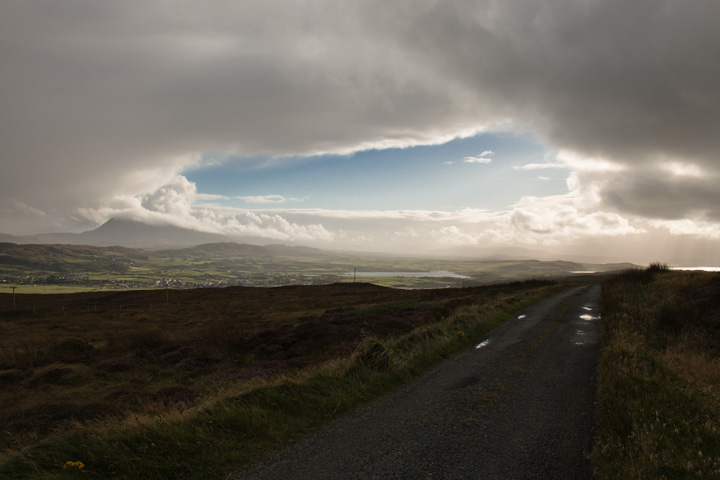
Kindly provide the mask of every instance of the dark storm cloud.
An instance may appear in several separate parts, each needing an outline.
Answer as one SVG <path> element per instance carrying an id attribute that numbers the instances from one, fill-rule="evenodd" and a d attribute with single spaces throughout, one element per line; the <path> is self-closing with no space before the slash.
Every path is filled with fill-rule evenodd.
<path id="1" fill-rule="evenodd" d="M 720 211 L 715 206 L 720 204 L 720 191 L 718 187 L 717 178 L 695 178 L 681 177 L 669 178 L 666 172 L 653 170 L 651 171 L 634 171 L 632 175 L 617 175 L 612 177 L 612 185 L 604 189 L 603 194 L 605 202 L 621 212 L 631 213 L 651 218 L 671 220 L 687 217 L 706 218 L 715 222 L 720 221 Z"/>
<path id="2" fill-rule="evenodd" d="M 205 154 L 267 153 L 271 155 L 346 152 L 371 147 L 438 142 L 486 128 L 530 128 L 553 147 L 604 158 L 625 165 L 621 183 L 603 176 L 601 197 L 607 206 L 652 216 L 663 210 L 649 207 L 658 191 L 672 187 L 677 196 L 675 219 L 688 212 L 707 211 L 717 218 L 718 203 L 684 188 L 686 179 L 671 175 L 653 177 L 650 189 L 642 177 L 660 161 L 680 161 L 698 165 L 710 176 L 716 175 L 720 142 L 720 61 L 720 3 L 702 0 L 564 0 L 529 2 L 476 1 L 352 2 L 227 2 L 56 0 L 41 1 L 5 0 L 0 5 L 0 159 L 12 175 L 2 175 L 0 197 L 45 211 L 79 205 L 90 207 L 108 196 L 149 194 Z"/>

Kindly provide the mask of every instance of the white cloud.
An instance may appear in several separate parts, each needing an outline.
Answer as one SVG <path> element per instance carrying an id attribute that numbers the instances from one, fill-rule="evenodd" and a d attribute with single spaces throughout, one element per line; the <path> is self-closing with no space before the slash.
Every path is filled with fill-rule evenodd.
<path id="1" fill-rule="evenodd" d="M 196 185 L 182 176 L 177 176 L 172 182 L 162 186 L 153 192 L 133 197 L 119 196 L 112 199 L 99 208 L 81 208 L 76 210 L 76 216 L 84 222 L 97 225 L 112 217 L 128 218 L 152 224 L 170 224 L 196 230 L 220 233 L 230 236 L 259 238 L 287 242 L 332 242 L 342 237 L 343 232 L 339 230 L 331 232 L 319 222 L 290 222 L 279 213 L 251 211 L 196 202 L 204 196 L 196 192 Z"/>
<path id="2" fill-rule="evenodd" d="M 470 163 L 487 164 L 491 163 L 493 159 L 488 157 L 494 156 L 494 152 L 490 150 L 485 150 L 480 154 L 476 156 L 472 156 L 464 157 L 464 163 Z"/>
<path id="3" fill-rule="evenodd" d="M 221 225 L 224 233 L 232 235 L 245 236 L 253 236 L 291 242 L 332 242 L 343 232 L 330 232 L 321 224 L 314 223 L 310 224 L 301 224 L 290 222 L 282 216 L 257 212 L 230 212 L 219 215 L 215 213 L 215 221 Z"/>
<path id="4" fill-rule="evenodd" d="M 177 176 L 173 182 L 161 187 L 153 193 L 141 196 L 141 203 L 142 207 L 149 211 L 161 213 L 179 217 L 183 217 L 190 214 L 191 208 L 196 199 L 196 185 L 190 182 L 183 176 Z"/>
<path id="5" fill-rule="evenodd" d="M 512 207 L 512 213 L 511 222 L 517 235 L 526 235 L 536 243 L 552 243 L 556 244 L 575 241 L 582 238 L 589 238 L 601 236 L 620 236 L 643 233 L 644 229 L 635 225 L 633 221 L 616 213 L 586 207 L 576 193 L 572 191 L 568 194 L 542 197 L 524 197 Z"/>
<path id="6" fill-rule="evenodd" d="M 685 219 L 679 220 L 653 220 L 648 222 L 651 226 L 668 231 L 671 235 L 684 235 L 695 236 L 710 239 L 720 239 L 720 224 L 716 223 L 699 220 Z"/>
<path id="7" fill-rule="evenodd" d="M 254 204 L 278 204 L 291 202 L 296 203 L 301 203 L 306 201 L 308 197 L 286 197 L 282 195 L 272 194 L 273 195 L 251 196 L 239 196 L 235 198 L 242 200 L 247 203 Z"/>
<path id="8" fill-rule="evenodd" d="M 618 173 L 626 171 L 629 166 L 618 160 L 600 156 L 591 156 L 578 151 L 563 149 L 557 153 L 558 162 L 544 168 L 568 168 L 585 172 L 603 173 L 612 172 Z M 537 168 L 543 168 L 542 164 Z"/>
<path id="9" fill-rule="evenodd" d="M 317 209 L 299 209 L 265 210 L 271 212 L 309 217 L 330 218 L 352 221 L 357 220 L 386 220 L 391 221 L 404 220 L 416 222 L 441 222 L 445 221 L 464 222 L 476 222 L 494 218 L 497 214 L 484 209 L 465 208 L 458 210 L 363 210 Z"/>
<path id="10" fill-rule="evenodd" d="M 625 251 L 638 259 L 651 261 L 667 257 L 669 251 L 649 240 L 648 234 L 656 238 L 682 237 L 687 242 L 692 238 L 720 239 L 720 223 L 700 219 L 677 221 L 650 221 L 597 208 L 602 202 L 591 203 L 574 190 L 567 194 L 543 197 L 524 197 L 509 209 L 497 212 L 469 208 L 451 211 L 421 210 L 387 210 L 349 211 L 325 209 L 277 209 L 257 211 L 199 203 L 195 185 L 181 176 L 154 192 L 134 197 L 117 197 L 100 209 L 79 209 L 76 214 L 85 220 L 99 223 L 112 216 L 139 220 L 149 223 L 169 223 L 186 228 L 220 233 L 240 239 L 251 237 L 253 242 L 262 241 L 303 244 L 332 248 L 424 254 L 438 248 L 466 245 L 475 245 L 484 247 L 518 245 L 547 249 L 575 244 L 574 249 L 558 250 L 558 254 L 566 254 L 591 245 L 592 254 L 616 256 Z M 618 244 L 616 240 L 621 238 L 625 243 Z M 643 248 L 642 242 L 651 244 Z"/>
<path id="11" fill-rule="evenodd" d="M 199 201 L 205 201 L 210 202 L 220 200 L 229 200 L 230 198 L 224 195 L 210 194 L 196 193 L 195 198 Z"/>
<path id="12" fill-rule="evenodd" d="M 668 161 L 660 164 L 659 167 L 667 171 L 673 175 L 681 177 L 687 177 L 702 178 L 706 173 L 697 165 L 679 162 Z"/>
<path id="13" fill-rule="evenodd" d="M 513 166 L 513 170 L 530 171 L 534 170 L 553 169 L 567 169 L 569 166 L 559 163 L 530 163 L 532 164 L 527 164 L 520 166 Z"/>
<path id="14" fill-rule="evenodd" d="M 271 195 L 257 196 L 241 196 L 236 198 L 243 200 L 247 203 L 260 204 L 285 203 L 287 200 L 284 196 L 275 194 Z"/>
<path id="15" fill-rule="evenodd" d="M 464 159 L 464 163 L 488 164 L 492 162 L 492 158 L 478 157 L 465 157 Z"/>
<path id="16" fill-rule="evenodd" d="M 461 229 L 454 225 L 448 225 L 437 229 L 433 229 L 428 232 L 430 238 L 434 239 L 438 246 L 451 246 L 474 245 L 478 244 L 483 236 L 482 233 L 468 231 L 465 229 Z"/>

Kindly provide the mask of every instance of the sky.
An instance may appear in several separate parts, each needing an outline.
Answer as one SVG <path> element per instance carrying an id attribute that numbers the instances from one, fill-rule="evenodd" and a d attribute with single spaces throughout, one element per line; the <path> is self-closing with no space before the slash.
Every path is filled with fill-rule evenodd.
<path id="1" fill-rule="evenodd" d="M 461 246 L 482 247 L 514 246 L 574 254 L 622 257 L 639 262 L 680 258 L 720 265 L 720 61 L 720 2 L 702 0 L 557 0 L 508 2 L 499 0 L 303 1 L 146 0 L 137 3 L 106 0 L 2 0 L 0 8 L 0 233 L 87 232 L 114 217 L 324 248 L 427 254 Z"/>

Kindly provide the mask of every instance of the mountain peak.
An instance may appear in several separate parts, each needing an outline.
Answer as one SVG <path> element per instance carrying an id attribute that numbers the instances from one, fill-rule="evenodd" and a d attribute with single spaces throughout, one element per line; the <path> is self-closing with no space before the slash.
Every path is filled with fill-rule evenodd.
<path id="1" fill-rule="evenodd" d="M 96 229 L 79 234 L 81 242 L 91 245 L 119 245 L 135 247 L 174 247 L 191 246 L 205 243 L 228 242 L 232 240 L 224 235 L 190 229 L 168 224 L 162 225 L 153 225 L 130 219 L 117 218 L 113 217 Z"/>

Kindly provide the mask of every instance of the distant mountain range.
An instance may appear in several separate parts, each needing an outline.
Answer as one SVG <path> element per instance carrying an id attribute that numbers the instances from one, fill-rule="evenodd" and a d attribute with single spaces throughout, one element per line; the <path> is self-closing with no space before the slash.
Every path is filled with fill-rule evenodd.
<path id="1" fill-rule="evenodd" d="M 60 272 L 77 270 L 88 271 L 109 271 L 126 270 L 129 265 L 146 263 L 152 259 L 165 258 L 185 258 L 200 259 L 204 262 L 232 259 L 254 259 L 273 262 L 278 258 L 291 259 L 299 259 L 309 256 L 316 258 L 330 257 L 332 254 L 308 247 L 298 247 L 282 245 L 272 245 L 262 246 L 236 243 L 232 242 L 203 244 L 186 248 L 177 248 L 162 250 L 147 250 L 139 248 L 114 246 L 99 246 L 60 244 L 19 244 L 12 242 L 0 242 L 0 272 L 5 267 L 22 267 L 39 270 Z"/>
<path id="2" fill-rule="evenodd" d="M 328 253 L 319 249 L 301 246 L 290 246 L 279 244 L 272 244 L 263 246 L 230 242 L 225 242 L 221 243 L 215 243 L 201 244 L 193 247 L 185 248 L 175 248 L 171 249 L 154 251 L 153 253 L 158 256 L 183 257 L 181 256 L 194 257 L 200 257 L 209 259 L 216 258 L 286 256 L 292 257 L 310 254 L 320 256 Z"/>
<path id="3" fill-rule="evenodd" d="M 139 248 L 159 248 L 188 247 L 208 243 L 231 242 L 238 240 L 221 234 L 198 231 L 170 225 L 151 225 L 136 221 L 112 218 L 96 229 L 80 233 L 54 233 L 19 236 L 0 234 L 0 242 L 23 244 L 60 244 L 102 246 L 121 246 Z M 268 243 L 262 239 L 244 239 L 244 241 L 253 240 L 253 243 Z"/>
<path id="4" fill-rule="evenodd" d="M 215 252 L 184 252 L 190 254 L 222 256 L 218 249 L 224 250 L 225 255 L 231 251 L 236 255 L 266 255 L 271 252 L 275 254 L 299 254 L 300 247 L 312 250 L 317 255 L 321 250 L 298 246 L 272 245 L 268 238 L 246 236 L 242 237 L 233 237 L 221 234 L 194 230 L 171 225 L 153 225 L 131 220 L 112 218 L 96 229 L 80 233 L 48 233 L 19 236 L 0 233 L 0 242 L 20 244 L 55 245 L 80 245 L 102 247 L 117 246 L 155 250 L 172 249 L 172 255 L 181 254 L 176 248 L 196 248 L 215 249 Z M 560 260 L 580 262 L 602 263 L 608 261 L 601 258 L 554 254 L 543 250 L 514 247 L 501 247 L 485 248 L 473 246 L 462 246 L 433 252 L 430 256 L 466 259 L 498 260 Z M 348 254 L 371 254 L 368 252 L 354 252 L 344 251 Z M 279 251 L 279 249 L 297 249 L 292 251 Z M 374 256 L 383 255 L 374 251 Z M 344 253 L 338 249 L 335 254 Z M 260 246 L 271 248 L 266 250 Z"/>
<path id="5" fill-rule="evenodd" d="M 48 233 L 19 236 L 0 233 L 0 242 L 20 244 L 53 245 L 80 245 L 102 247 L 118 246 L 153 250 L 174 249 L 173 254 L 179 254 L 175 249 L 196 247 L 206 244 L 215 244 L 207 248 L 232 250 L 235 255 L 266 255 L 271 252 L 277 255 L 289 254 L 294 255 L 302 253 L 298 249 L 305 248 L 317 254 L 324 251 L 299 246 L 272 245 L 271 240 L 262 237 L 250 236 L 239 237 L 194 230 L 171 225 L 153 225 L 131 220 L 112 218 L 96 229 L 80 233 Z M 594 264 L 626 261 L 622 258 L 577 255 L 518 247 L 493 247 L 461 246 L 427 253 L 417 253 L 421 257 L 438 257 L 495 261 L 518 260 L 540 260 L 544 261 L 557 260 Z M 353 252 L 341 250 L 332 250 L 323 252 L 334 254 L 345 254 L 383 256 L 384 254 L 376 252 Z M 194 252 L 204 255 L 219 256 L 220 251 L 213 252 Z M 280 252 L 280 248 L 296 250 Z M 268 247 L 270 250 L 259 249 L 260 246 Z M 392 258 L 398 255 L 388 253 Z"/>

